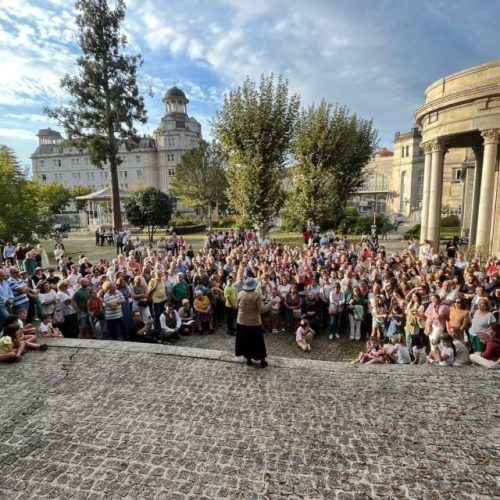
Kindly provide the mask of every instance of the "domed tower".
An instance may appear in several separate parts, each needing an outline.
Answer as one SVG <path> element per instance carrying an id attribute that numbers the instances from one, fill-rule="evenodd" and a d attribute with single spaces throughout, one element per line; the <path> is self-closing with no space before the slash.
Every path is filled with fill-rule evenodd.
<path id="1" fill-rule="evenodd" d="M 167 114 L 174 113 L 178 113 L 182 114 L 187 115 L 187 105 L 189 101 L 185 94 L 182 90 L 175 86 L 167 90 L 163 99 L 163 103 L 165 101 Z"/>
<path id="2" fill-rule="evenodd" d="M 180 162 L 184 153 L 197 147 L 202 139 L 200 123 L 195 119 L 187 114 L 187 106 L 189 100 L 183 90 L 175 86 L 166 91 L 163 100 L 166 106 L 166 112 L 154 134 L 158 152 L 158 161 L 157 184 L 161 190 L 168 193 L 170 189 L 170 180 L 175 174 L 175 168 Z"/>

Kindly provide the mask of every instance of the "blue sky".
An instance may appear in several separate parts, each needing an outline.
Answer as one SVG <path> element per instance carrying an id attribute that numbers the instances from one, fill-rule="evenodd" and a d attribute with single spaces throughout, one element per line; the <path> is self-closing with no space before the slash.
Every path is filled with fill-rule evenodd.
<path id="1" fill-rule="evenodd" d="M 462 69 L 500 58 L 500 0 L 375 0 L 162 0 L 128 0 L 125 28 L 131 51 L 140 52 L 145 60 L 140 72 L 141 90 L 154 89 L 154 98 L 146 97 L 149 119 L 140 132 L 152 133 L 165 111 L 161 98 L 167 88 L 176 84 L 184 90 L 190 99 L 189 113 L 202 122 L 204 135 L 209 136 L 209 122 L 220 105 L 225 92 L 239 83 L 248 75 L 254 79 L 267 72 L 281 73 L 288 78 L 292 91 L 300 93 L 304 106 L 323 99 L 344 104 L 364 118 L 372 118 L 380 133 L 380 145 L 391 147 L 395 131 L 407 131 L 413 124 L 413 111 L 422 101 L 425 88 L 435 80 Z M 36 132 L 40 128 L 57 125 L 42 114 L 44 106 L 64 103 L 68 98 L 59 87 L 59 80 L 67 72 L 73 72 L 78 49 L 75 43 L 73 3 L 67 0 L 0 0 L 0 143 L 12 147 L 23 164 L 29 165 L 29 155 L 37 145 Z"/>

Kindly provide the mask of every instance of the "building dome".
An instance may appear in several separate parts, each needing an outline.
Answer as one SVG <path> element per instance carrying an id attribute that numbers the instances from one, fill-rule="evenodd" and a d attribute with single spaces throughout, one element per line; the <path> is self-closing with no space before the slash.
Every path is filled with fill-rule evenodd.
<path id="1" fill-rule="evenodd" d="M 168 89 L 166 93 L 165 92 L 164 100 L 174 98 L 181 98 L 187 101 L 189 101 L 188 100 L 185 94 L 182 90 L 175 86 L 169 89 Z"/>
<path id="2" fill-rule="evenodd" d="M 393 152 L 384 147 L 383 147 L 376 151 L 375 156 L 384 157 L 389 157 L 393 156 Z"/>

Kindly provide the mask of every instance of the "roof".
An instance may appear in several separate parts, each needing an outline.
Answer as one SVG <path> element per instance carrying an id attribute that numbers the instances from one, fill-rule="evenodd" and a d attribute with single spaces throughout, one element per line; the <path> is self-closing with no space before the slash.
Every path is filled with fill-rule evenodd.
<path id="1" fill-rule="evenodd" d="M 111 200 L 111 188 L 110 186 L 92 193 L 86 195 L 80 196 L 75 197 L 76 200 L 102 201 L 107 201 Z M 125 190 L 119 189 L 119 195 L 121 200 L 126 199 L 130 199 L 133 195 L 129 192 Z"/>
<path id="2" fill-rule="evenodd" d="M 61 138 L 62 139 L 61 133 L 57 131 L 52 129 L 50 127 L 46 129 L 40 129 L 37 134 L 37 137 L 46 137 L 48 136 Z"/>
<path id="3" fill-rule="evenodd" d="M 394 153 L 386 148 L 384 147 L 383 147 L 378 150 L 377 150 L 375 154 L 376 156 L 385 157 L 389 157 L 394 155 Z"/>
<path id="4" fill-rule="evenodd" d="M 189 101 L 188 100 L 185 94 L 182 90 L 175 86 L 166 91 L 164 98 L 164 100 L 171 98 L 181 98 L 187 101 Z"/>

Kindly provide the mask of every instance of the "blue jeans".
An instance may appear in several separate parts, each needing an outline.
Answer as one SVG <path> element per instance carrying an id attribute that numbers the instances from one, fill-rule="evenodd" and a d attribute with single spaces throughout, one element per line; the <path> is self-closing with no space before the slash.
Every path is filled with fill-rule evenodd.
<path id="1" fill-rule="evenodd" d="M 339 334 L 340 326 L 340 314 L 334 314 L 330 315 L 330 334 Z"/>
<path id="2" fill-rule="evenodd" d="M 6 323 L 6 321 L 9 315 L 9 311 L 6 305 L 5 304 L 1 304 L 0 307 L 0 331 L 2 330 Z"/>

